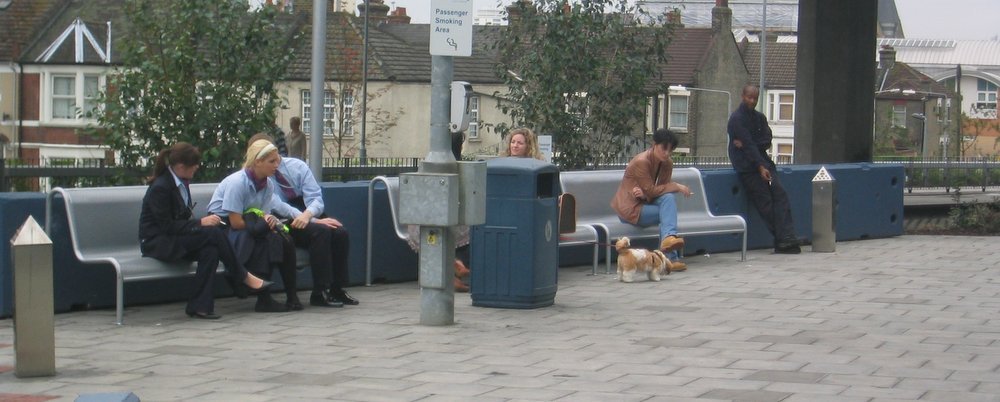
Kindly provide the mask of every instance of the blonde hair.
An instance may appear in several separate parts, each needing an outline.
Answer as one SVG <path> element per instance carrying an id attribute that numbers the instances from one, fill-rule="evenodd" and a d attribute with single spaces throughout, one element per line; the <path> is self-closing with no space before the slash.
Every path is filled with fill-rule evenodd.
<path id="1" fill-rule="evenodd" d="M 518 134 L 524 136 L 527 150 L 527 155 L 523 156 L 540 160 L 544 160 L 544 156 L 540 152 L 536 135 L 530 129 L 522 127 L 523 128 L 517 128 L 509 131 L 505 137 L 505 147 L 500 151 L 501 156 L 512 156 L 510 153 L 510 143 L 513 137 Z"/>
<path id="2" fill-rule="evenodd" d="M 279 150 L 272 143 L 266 140 L 260 139 L 251 143 L 247 150 L 245 157 L 245 162 L 243 166 L 245 168 L 251 168 L 257 160 L 259 160 L 269 155 L 273 152 L 277 152 Z"/>

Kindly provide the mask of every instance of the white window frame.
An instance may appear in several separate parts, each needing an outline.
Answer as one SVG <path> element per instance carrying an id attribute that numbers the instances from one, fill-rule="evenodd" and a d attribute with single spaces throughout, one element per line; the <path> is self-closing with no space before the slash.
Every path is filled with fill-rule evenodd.
<path id="1" fill-rule="evenodd" d="M 80 126 L 97 122 L 96 118 L 90 118 L 84 117 L 85 110 L 80 105 L 96 104 L 99 93 L 104 89 L 106 78 L 103 73 L 92 71 L 64 70 L 66 71 L 50 71 L 42 74 L 41 97 L 41 116 L 44 122 L 75 126 Z M 72 101 L 71 112 L 72 116 L 55 116 L 55 102 L 60 99 Z M 72 78 L 72 94 L 55 94 L 56 87 L 55 83 L 56 79 Z M 97 79 L 96 91 L 88 96 L 86 89 L 86 80 Z"/>
<path id="2" fill-rule="evenodd" d="M 768 119 L 770 122 L 789 123 L 794 122 L 795 108 L 795 91 L 768 90 Z M 781 119 L 781 110 L 782 106 L 789 106 L 791 109 L 791 113 L 788 119 Z M 782 102 L 782 96 L 791 96 L 791 102 Z"/>
<path id="3" fill-rule="evenodd" d="M 341 97 L 342 115 L 341 123 L 343 128 L 343 137 L 353 137 L 354 135 L 353 115 L 354 99 L 353 92 L 349 90 L 344 90 Z"/>
<path id="4" fill-rule="evenodd" d="M 907 109 L 905 104 L 892 104 L 892 114 L 890 123 L 891 127 L 906 128 L 907 126 Z"/>
<path id="5" fill-rule="evenodd" d="M 323 104 L 324 114 L 323 118 L 324 124 L 324 137 L 330 137 L 334 136 L 338 127 L 336 115 L 335 93 L 332 91 L 324 90 L 324 106 Z M 300 93 L 302 117 L 302 130 L 306 133 L 311 133 L 311 119 L 312 115 L 311 106 L 311 89 L 302 89 Z"/>
<path id="6" fill-rule="evenodd" d="M 468 139 L 473 140 L 479 139 L 478 122 L 479 124 L 479 111 L 480 99 L 479 95 L 472 95 L 469 99 L 469 114 L 470 118 L 468 132 Z"/>
<path id="7" fill-rule="evenodd" d="M 647 134 L 651 135 L 654 131 L 654 128 L 665 128 L 667 125 L 667 97 L 663 94 L 658 94 L 655 98 L 650 96 L 646 108 L 646 128 Z M 654 121 L 654 100 L 658 100 L 656 117 L 657 121 Z"/>
<path id="8" fill-rule="evenodd" d="M 997 84 L 981 78 L 977 78 L 977 96 L 973 107 L 981 114 L 990 113 L 995 113 L 997 110 L 997 100 L 998 88 Z"/>
<path id="9" fill-rule="evenodd" d="M 684 132 L 687 132 L 690 121 L 690 92 L 685 93 L 672 93 L 668 96 L 667 117 L 667 128 L 673 130 Z M 684 110 L 675 110 L 675 100 L 678 101 L 684 98 Z M 683 125 L 678 120 L 681 116 L 683 116 Z"/>

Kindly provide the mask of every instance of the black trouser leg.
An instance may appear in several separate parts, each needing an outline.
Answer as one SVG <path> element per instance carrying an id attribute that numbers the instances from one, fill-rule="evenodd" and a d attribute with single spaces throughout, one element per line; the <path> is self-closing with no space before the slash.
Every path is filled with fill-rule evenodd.
<path id="1" fill-rule="evenodd" d="M 332 235 L 332 230 L 327 226 L 315 223 L 309 223 L 304 229 L 292 229 L 291 234 L 296 246 L 307 249 L 309 253 L 310 263 L 310 270 L 312 274 L 314 291 L 320 291 L 328 289 L 332 281 L 333 263 L 331 256 L 330 248 Z"/>
<path id="2" fill-rule="evenodd" d="M 345 228 L 341 227 L 332 230 L 330 244 L 330 251 L 333 264 L 332 267 L 332 276 L 331 289 L 336 290 L 343 289 L 349 282 L 348 262 L 350 246 L 350 240 L 348 231 Z"/>
<path id="3" fill-rule="evenodd" d="M 796 238 L 787 194 L 777 177 L 776 171 L 771 170 L 772 178 L 771 184 L 762 179 L 758 173 L 738 173 L 749 198 L 764 221 L 768 229 L 775 239 L 775 243 L 785 240 Z"/>
<path id="4" fill-rule="evenodd" d="M 287 301 L 298 300 L 297 293 L 297 280 L 295 246 L 291 239 L 282 236 L 282 249 L 283 257 L 279 267 L 280 274 L 284 285 Z"/>
<path id="5" fill-rule="evenodd" d="M 217 248 L 211 244 L 210 235 L 205 232 L 198 232 L 187 235 L 177 236 L 177 242 L 189 252 L 184 259 L 197 261 L 197 267 L 195 277 L 195 289 L 188 301 L 186 308 L 186 313 L 210 313 L 214 311 L 213 279 L 219 263 L 219 253 Z"/>

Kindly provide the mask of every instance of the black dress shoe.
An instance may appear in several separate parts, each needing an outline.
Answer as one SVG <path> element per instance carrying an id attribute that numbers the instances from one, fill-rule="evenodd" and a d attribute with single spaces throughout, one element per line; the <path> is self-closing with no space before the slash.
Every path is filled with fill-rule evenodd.
<path id="1" fill-rule="evenodd" d="M 279 303 L 272 298 L 271 298 L 269 294 L 262 294 L 258 296 L 258 299 L 254 309 L 257 312 L 267 313 L 278 312 L 285 312 L 290 311 L 286 305 Z"/>
<path id="2" fill-rule="evenodd" d="M 249 294 L 255 295 L 268 291 L 270 287 L 274 284 L 274 282 L 266 280 L 262 280 L 262 286 L 256 289 L 251 289 L 244 284 L 243 287 L 249 289 Z"/>
<path id="3" fill-rule="evenodd" d="M 213 313 L 214 312 L 186 312 L 189 317 L 193 318 L 211 320 L 216 320 L 221 318 L 221 316 Z"/>
<path id="4" fill-rule="evenodd" d="M 328 292 L 331 300 L 340 302 L 346 305 L 359 305 L 359 301 L 348 294 L 345 290 L 341 289 L 333 289 Z"/>
<path id="5" fill-rule="evenodd" d="M 781 242 L 775 248 L 775 254 L 799 254 L 801 251 L 800 247 L 797 241 Z"/>
<path id="6" fill-rule="evenodd" d="M 289 311 L 300 311 L 304 309 L 304 307 L 300 300 L 297 298 L 293 298 L 295 299 L 288 300 L 285 304 Z"/>
<path id="7" fill-rule="evenodd" d="M 320 292 L 313 291 L 310 297 L 310 305 L 314 306 L 323 307 L 332 307 L 336 308 L 343 307 L 345 303 L 333 299 L 329 292 L 324 290 Z"/>

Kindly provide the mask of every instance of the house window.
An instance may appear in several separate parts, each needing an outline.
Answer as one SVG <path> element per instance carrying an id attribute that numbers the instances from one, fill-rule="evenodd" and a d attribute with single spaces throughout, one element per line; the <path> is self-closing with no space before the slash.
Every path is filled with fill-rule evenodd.
<path id="1" fill-rule="evenodd" d="M 666 114 L 667 110 L 666 108 L 667 104 L 665 95 L 661 94 L 654 98 L 650 97 L 646 110 L 646 123 L 647 133 L 651 134 L 655 130 L 666 126 L 667 116 Z"/>
<path id="2" fill-rule="evenodd" d="M 669 98 L 669 109 L 668 128 L 682 130 L 687 130 L 688 126 L 688 114 L 689 116 L 688 105 L 689 97 L 685 95 L 671 95 Z"/>
<path id="3" fill-rule="evenodd" d="M 324 91 L 323 111 L 324 135 L 330 136 L 334 135 L 336 127 L 336 106 L 334 101 L 336 95 L 331 91 Z M 311 133 L 312 112 L 311 107 L 311 94 L 309 90 L 302 90 L 302 130 L 307 133 Z"/>
<path id="4" fill-rule="evenodd" d="M 479 104 L 480 98 L 476 95 L 469 97 L 469 111 L 470 119 L 468 131 L 468 139 L 478 139 Z"/>
<path id="5" fill-rule="evenodd" d="M 779 164 L 786 163 L 792 163 L 793 149 L 793 144 L 779 143 L 776 148 L 776 154 L 775 162 Z"/>
<path id="6" fill-rule="evenodd" d="M 977 83 L 977 101 L 974 107 L 980 112 L 995 112 L 997 108 L 997 95 L 998 87 L 996 84 L 980 78 Z"/>
<path id="7" fill-rule="evenodd" d="M 81 118 L 82 114 L 91 111 L 96 107 L 100 89 L 100 75 L 78 73 L 76 74 L 51 74 L 50 107 L 52 119 L 60 119 L 73 120 Z"/>
<path id="8" fill-rule="evenodd" d="M 790 122 L 794 120 L 794 94 L 785 92 L 775 92 L 773 93 L 769 93 L 769 112 L 768 119 L 772 121 L 779 121 Z"/>
<path id="9" fill-rule="evenodd" d="M 906 128 L 906 122 L 907 114 L 905 105 L 893 105 L 892 114 L 892 119 L 891 123 L 893 127 Z"/>
<path id="10" fill-rule="evenodd" d="M 350 137 L 354 136 L 352 118 L 353 120 L 353 107 L 354 99 L 352 91 L 346 90 L 342 92 L 342 102 L 341 104 L 343 108 L 342 113 L 342 126 L 343 130 L 342 132 L 344 137 Z"/>

